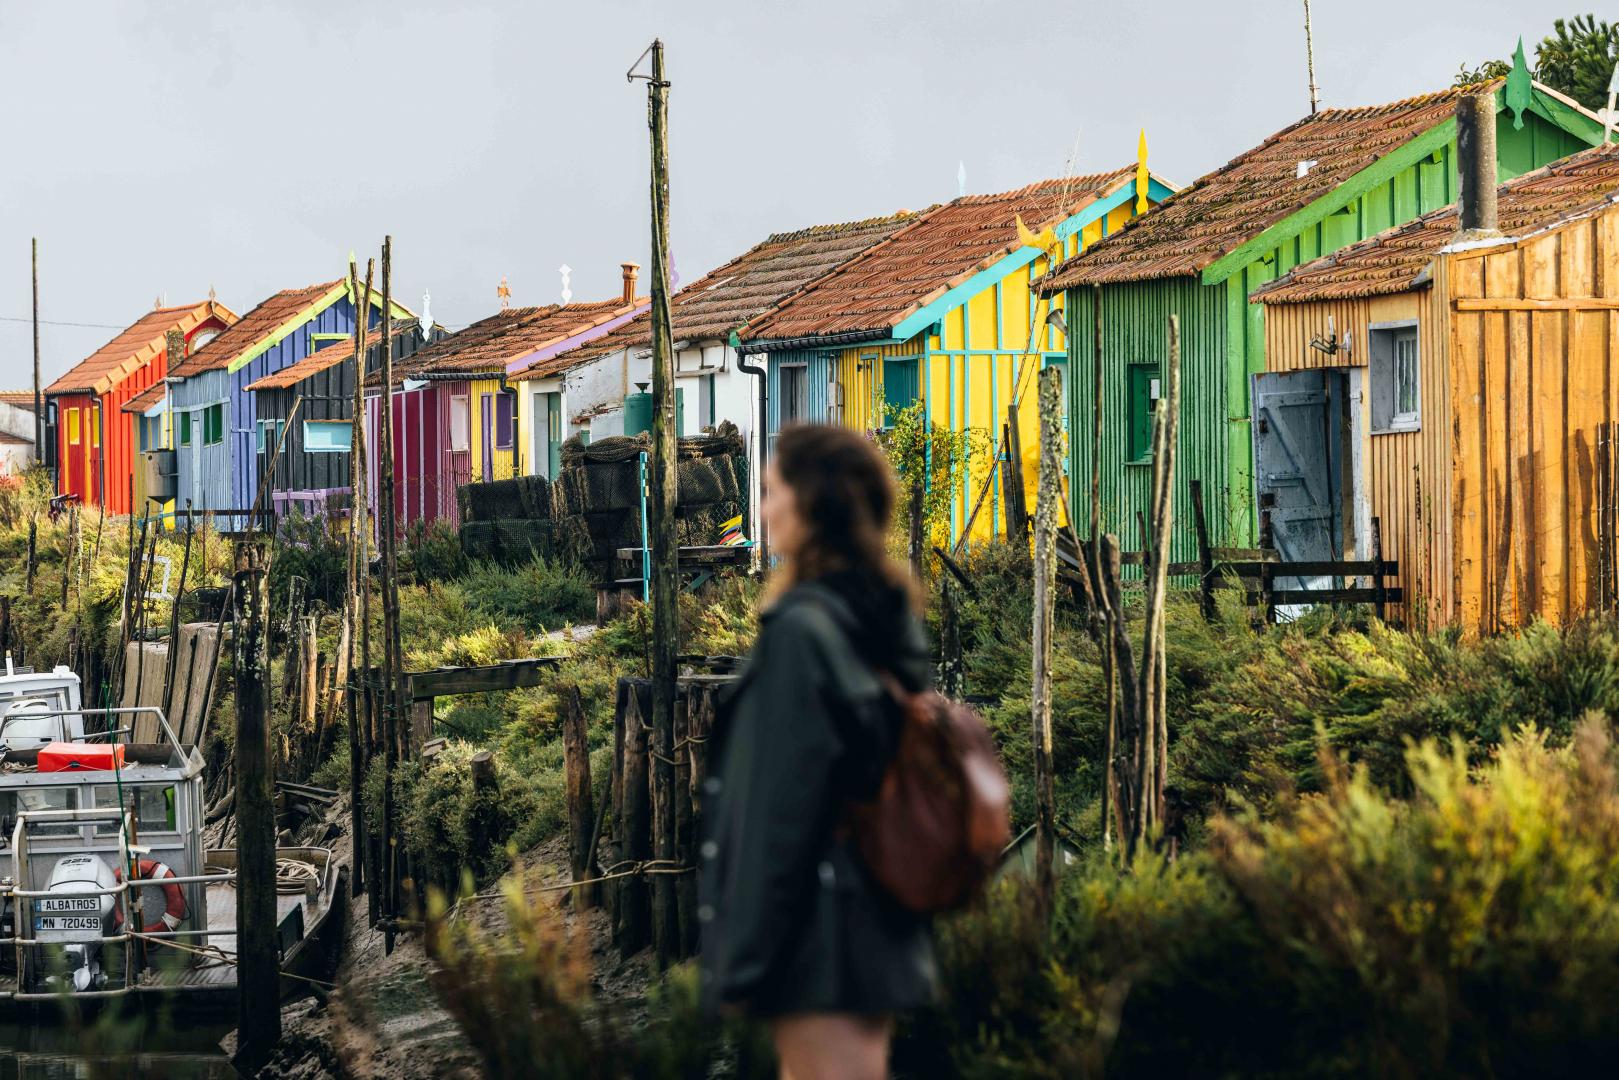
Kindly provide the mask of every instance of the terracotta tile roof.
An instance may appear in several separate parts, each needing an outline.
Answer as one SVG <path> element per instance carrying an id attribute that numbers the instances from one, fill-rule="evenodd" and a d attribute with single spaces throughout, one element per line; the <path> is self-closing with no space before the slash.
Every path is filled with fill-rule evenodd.
<path id="1" fill-rule="evenodd" d="M 725 340 L 736 330 L 920 216 L 914 211 L 900 211 L 890 215 L 853 222 L 817 226 L 771 235 L 742 255 L 677 291 L 671 299 L 671 321 L 675 341 Z M 651 325 L 649 312 L 588 343 L 564 352 L 512 378 L 529 379 L 555 374 L 592 359 L 628 348 L 650 347 Z"/>
<path id="2" fill-rule="evenodd" d="M 34 392 L 30 390 L 6 391 L 0 391 L 0 403 L 6 404 L 32 412 L 34 407 Z"/>
<path id="3" fill-rule="evenodd" d="M 163 400 L 165 383 L 160 380 L 123 405 L 121 409 L 122 412 L 139 414 L 143 413 Z"/>
<path id="4" fill-rule="evenodd" d="M 1440 250 L 1455 240 L 1459 224 L 1455 205 L 1433 212 L 1304 265 L 1256 291 L 1253 297 L 1269 303 L 1298 302 L 1321 298 L 1353 298 L 1402 292 L 1412 287 Z M 1509 237 L 1554 225 L 1558 220 L 1613 200 L 1619 193 L 1619 143 L 1585 150 L 1502 184 L 1498 190 L 1499 229 Z"/>
<path id="5" fill-rule="evenodd" d="M 290 388 L 303 380 L 353 358 L 355 346 L 355 334 L 321 347 L 304 359 L 261 378 L 245 387 L 249 391 Z M 367 330 L 367 349 L 380 342 L 380 326 Z M 414 320 L 395 320 L 391 333 L 398 334 L 408 331 Z"/>
<path id="6" fill-rule="evenodd" d="M 1452 88 L 1377 106 L 1324 110 L 1299 121 L 1182 190 L 1101 243 L 1068 261 L 1039 284 L 1042 294 L 1076 285 L 1195 275 L 1264 230 L 1324 196 L 1381 157 L 1452 116 L 1458 99 L 1465 94 L 1497 89 L 1505 79 L 1469 87 Z M 1314 162 L 1303 177 L 1298 176 L 1301 162 Z"/>
<path id="7" fill-rule="evenodd" d="M 1014 191 L 990 195 L 965 196 L 921 213 L 915 220 L 780 306 L 749 323 L 741 336 L 747 340 L 782 340 L 865 333 L 882 334 L 905 317 L 1021 246 L 1015 222 L 1019 218 L 1034 232 L 1067 218 L 1087 204 L 1133 182 L 1134 164 L 1111 172 L 1039 182 Z"/>
<path id="8" fill-rule="evenodd" d="M 192 304 L 166 307 L 150 311 L 48 386 L 43 393 L 50 395 L 73 393 L 105 394 L 117 383 L 163 353 L 166 347 L 166 334 L 173 329 L 187 334 L 211 317 L 217 317 L 228 326 L 238 321 L 236 313 L 211 299 Z"/>
<path id="9" fill-rule="evenodd" d="M 606 301 L 514 308 L 498 312 L 442 339 L 394 365 L 395 378 L 416 378 L 425 376 L 492 375 L 506 372 L 508 365 L 542 349 L 635 312 L 647 303 L 646 297 L 637 297 L 631 304 L 617 297 Z M 367 379 L 367 385 L 380 385 L 376 372 Z"/>
<path id="10" fill-rule="evenodd" d="M 230 327 L 170 371 L 169 377 L 190 377 L 201 373 L 229 368 L 234 361 L 267 340 L 274 338 L 283 327 L 301 322 L 300 317 L 308 313 L 335 289 L 344 285 L 344 278 L 334 281 L 278 292 L 262 302 Z M 160 382 L 126 404 L 122 411 L 136 413 L 144 412 L 162 400 L 164 391 Z"/>

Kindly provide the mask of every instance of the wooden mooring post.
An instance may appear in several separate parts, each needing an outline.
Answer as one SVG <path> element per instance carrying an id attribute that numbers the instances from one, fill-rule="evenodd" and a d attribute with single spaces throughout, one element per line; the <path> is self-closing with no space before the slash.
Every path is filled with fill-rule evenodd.
<path id="1" fill-rule="evenodd" d="M 579 689 L 574 685 L 568 694 L 563 719 L 566 797 L 569 817 L 570 866 L 573 882 L 593 880 L 598 874 L 594 845 L 596 834 L 592 796 L 590 758 L 587 737 L 587 721 Z M 601 890 L 595 885 L 583 885 L 573 890 L 572 895 L 576 911 L 595 906 Z"/>
<path id="2" fill-rule="evenodd" d="M 676 750 L 668 765 L 673 777 L 668 794 L 672 808 L 672 834 L 666 835 L 653 807 L 660 790 L 652 768 L 658 763 L 656 748 L 650 744 L 651 727 L 643 719 L 652 694 L 651 680 L 620 678 L 615 709 L 613 770 L 594 832 L 608 835 L 607 871 L 612 877 L 603 893 L 614 931 L 614 945 L 626 957 L 651 944 L 657 947 L 656 884 L 667 881 L 674 898 L 666 929 L 671 962 L 696 953 L 702 924 L 697 902 L 697 853 L 708 768 L 707 747 L 714 723 L 719 690 L 733 678 L 725 675 L 691 675 L 679 679 L 676 714 Z M 583 854 L 595 857 L 596 841 L 594 834 Z M 655 852 L 671 848 L 675 855 L 667 862 Z M 611 816 L 611 831 L 602 829 L 601 814 Z"/>
<path id="3" fill-rule="evenodd" d="M 276 907 L 276 833 L 268 708 L 269 670 L 266 629 L 268 567 L 263 543 L 243 540 L 236 545 L 233 590 L 237 607 L 234 631 L 236 819 L 238 839 L 237 893 L 239 1034 L 236 1062 L 241 1070 L 251 1075 L 267 1061 L 281 1034 L 280 985 Z"/>

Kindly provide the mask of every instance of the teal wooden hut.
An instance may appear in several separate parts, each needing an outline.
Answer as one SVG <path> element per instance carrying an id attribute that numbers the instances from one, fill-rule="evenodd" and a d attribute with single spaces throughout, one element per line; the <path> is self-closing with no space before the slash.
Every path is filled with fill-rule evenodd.
<path id="1" fill-rule="evenodd" d="M 1379 106 L 1322 110 L 1295 123 L 1181 191 L 1112 236 L 1062 264 L 1033 287 L 1043 296 L 1064 292 L 1069 360 L 1070 490 L 1076 522 L 1088 523 L 1093 429 L 1092 372 L 1099 340 L 1104 387 L 1101 489 L 1105 530 L 1136 538 L 1135 514 L 1149 514 L 1151 428 L 1167 346 L 1167 317 L 1178 313 L 1181 327 L 1181 408 L 1174 515 L 1176 560 L 1196 557 L 1188 481 L 1201 480 L 1214 545 L 1250 546 L 1258 532 L 1253 479 L 1255 425 L 1251 423 L 1251 375 L 1265 371 L 1263 305 L 1249 301 L 1252 291 L 1299 265 L 1456 201 L 1457 188 L 1455 106 L 1464 93 L 1491 92 L 1497 97 L 1498 171 L 1504 181 L 1602 141 L 1602 124 L 1577 103 L 1537 83 L 1521 67 L 1504 79 L 1468 88 L 1454 88 Z M 1099 307 L 1100 337 L 1092 322 Z"/>

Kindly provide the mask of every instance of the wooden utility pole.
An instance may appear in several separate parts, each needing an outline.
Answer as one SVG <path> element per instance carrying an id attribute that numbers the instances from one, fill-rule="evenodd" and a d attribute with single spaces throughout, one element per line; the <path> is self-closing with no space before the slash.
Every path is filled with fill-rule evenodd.
<path id="1" fill-rule="evenodd" d="M 669 84 L 665 76 L 663 43 L 655 39 L 650 47 L 651 71 L 648 88 L 648 115 L 651 143 L 651 281 L 653 421 L 648 511 L 653 619 L 652 711 L 654 818 L 654 859 L 670 868 L 676 856 L 673 753 L 678 643 L 678 598 L 676 516 L 678 490 L 674 374 L 668 274 L 669 202 L 667 129 Z M 678 934 L 675 881 L 671 874 L 656 874 L 653 891 L 654 936 L 660 968 L 673 963 L 677 950 Z"/>
<path id="2" fill-rule="evenodd" d="M 391 291 L 391 236 L 384 236 L 381 261 L 382 315 L 380 340 L 382 383 L 379 432 L 379 541 L 383 596 L 384 638 L 383 732 L 384 748 L 384 867 L 381 878 L 384 883 L 385 951 L 391 953 L 394 941 L 394 926 L 399 916 L 399 858 L 394 816 L 393 776 L 402 748 L 398 739 L 404 707 L 397 583 L 394 461 L 393 456 L 392 376 L 393 372 L 390 335 Z M 360 320 L 368 319 L 369 311 L 358 314 Z"/>
<path id="3" fill-rule="evenodd" d="M 31 243 L 32 313 L 33 375 L 33 396 L 35 420 L 35 461 L 43 466 L 45 460 L 44 447 L 44 428 L 40 350 L 39 314 L 38 242 L 36 236 Z"/>
<path id="4" fill-rule="evenodd" d="M 237 895 L 239 1028 L 237 1062 L 242 1071 L 251 1076 L 268 1060 L 281 1034 L 280 989 L 276 908 L 276 834 L 270 734 L 268 720 L 269 665 L 266 632 L 268 567 L 263 543 L 243 540 L 236 545 L 233 591 L 237 607 L 234 632 L 236 818 L 238 837 Z"/>
<path id="5" fill-rule="evenodd" d="M 1061 370 L 1051 367 L 1040 372 L 1037 404 L 1040 424 L 1039 482 L 1034 524 L 1033 690 L 1032 695 L 1036 822 L 1036 886 L 1042 909 L 1049 912 L 1054 890 L 1055 822 L 1052 753 L 1051 674 L 1058 504 L 1061 498 Z"/>

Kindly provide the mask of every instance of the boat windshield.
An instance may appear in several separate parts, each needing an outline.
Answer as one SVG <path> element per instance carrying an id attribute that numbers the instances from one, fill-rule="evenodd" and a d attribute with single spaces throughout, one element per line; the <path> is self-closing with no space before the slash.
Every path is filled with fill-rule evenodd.
<path id="1" fill-rule="evenodd" d="M 7 848 L 11 843 L 18 816 L 22 813 L 51 810 L 79 809 L 79 789 L 75 787 L 30 787 L 0 789 L 0 848 Z M 74 835 L 81 826 L 70 822 L 30 825 L 30 837 Z"/>

